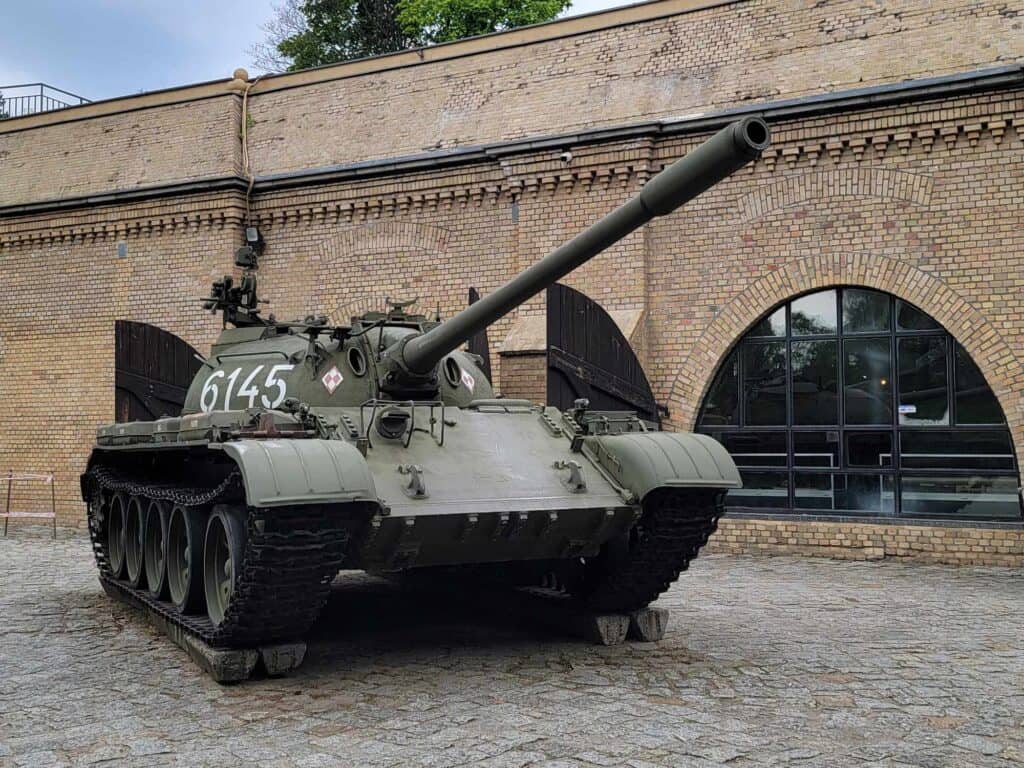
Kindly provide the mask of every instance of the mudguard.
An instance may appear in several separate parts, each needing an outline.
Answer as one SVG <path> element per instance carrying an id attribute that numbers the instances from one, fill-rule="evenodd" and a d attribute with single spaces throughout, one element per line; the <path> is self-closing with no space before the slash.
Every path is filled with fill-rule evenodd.
<path id="1" fill-rule="evenodd" d="M 287 439 L 283 440 L 239 440 L 223 444 L 223 449 L 238 465 L 241 471 L 248 504 L 255 507 L 270 507 L 301 504 L 325 504 L 358 501 L 378 501 L 371 472 L 364 458 L 354 446 L 345 442 L 314 439 Z"/>
<path id="2" fill-rule="evenodd" d="M 742 487 L 740 475 L 732 458 L 721 444 L 706 435 L 668 432 L 647 432 L 587 437 L 584 441 L 584 449 L 611 477 L 613 481 L 633 492 L 640 502 L 653 489 L 661 487 L 682 487 L 736 489 Z"/>

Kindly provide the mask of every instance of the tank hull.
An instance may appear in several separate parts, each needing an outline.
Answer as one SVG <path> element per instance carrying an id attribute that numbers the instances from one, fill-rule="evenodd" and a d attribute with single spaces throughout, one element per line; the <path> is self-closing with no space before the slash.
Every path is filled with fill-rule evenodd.
<path id="1" fill-rule="evenodd" d="M 647 431 L 635 418 L 626 432 L 587 436 L 567 414 L 511 401 L 490 401 L 467 409 L 410 404 L 411 424 L 421 426 L 394 440 L 374 435 L 361 450 L 349 440 L 291 436 L 273 427 L 270 435 L 237 437 L 248 416 L 245 411 L 198 414 L 178 420 L 177 432 L 160 430 L 160 422 L 121 424 L 94 450 L 82 484 L 101 578 L 112 587 L 130 593 L 157 613 L 216 647 L 275 642 L 301 637 L 315 617 L 338 569 L 358 569 L 385 574 L 455 567 L 468 577 L 476 567 L 496 566 L 509 574 L 545 574 L 596 559 L 614 541 L 627 541 L 638 529 L 653 530 L 652 508 L 663 509 L 666 493 L 675 512 L 659 512 L 661 538 L 653 537 L 639 560 L 649 572 L 652 558 L 676 575 L 697 553 L 717 524 L 723 492 L 740 484 L 733 465 L 719 445 L 702 436 Z M 204 533 L 212 516 L 234 514 L 245 532 L 235 571 L 233 610 L 216 626 L 197 606 L 186 607 L 131 582 L 111 567 L 110 507 L 146 509 L 156 502 L 166 517 L 176 512 Z M 352 425 L 355 433 L 370 434 L 372 405 L 359 409 L 325 409 L 316 416 L 333 424 Z M 659 576 L 636 596 L 622 596 L 620 609 L 642 607 L 668 584 Z M 601 599 L 608 608 L 617 599 L 606 594 Z"/>

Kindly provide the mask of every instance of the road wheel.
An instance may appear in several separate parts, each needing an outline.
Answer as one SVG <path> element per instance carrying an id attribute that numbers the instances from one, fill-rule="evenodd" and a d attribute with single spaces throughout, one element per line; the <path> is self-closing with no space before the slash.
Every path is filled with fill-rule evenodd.
<path id="1" fill-rule="evenodd" d="M 150 595 L 157 599 L 166 599 L 167 591 L 166 545 L 168 518 L 164 505 L 157 501 L 149 501 L 147 508 L 145 521 L 143 553 L 146 581 Z"/>
<path id="2" fill-rule="evenodd" d="M 117 492 L 111 498 L 107 512 L 107 552 L 110 569 L 114 578 L 121 579 L 125 568 L 125 498 L 123 494 Z"/>
<path id="3" fill-rule="evenodd" d="M 228 611 L 235 589 L 236 577 L 241 571 L 245 551 L 246 533 L 245 517 L 237 510 L 226 506 L 216 506 L 210 516 L 206 530 L 204 549 L 204 586 L 208 616 L 215 626 L 221 624 Z"/>
<path id="4" fill-rule="evenodd" d="M 125 511 L 124 526 L 124 554 L 127 579 L 132 588 L 138 588 L 143 582 L 145 574 L 143 566 L 143 545 L 145 506 L 145 500 L 138 496 L 132 496 L 129 500 Z"/>
<path id="5" fill-rule="evenodd" d="M 203 609 L 202 567 L 202 556 L 205 516 L 181 506 L 175 506 L 170 515 L 167 540 L 167 579 L 171 601 L 180 613 L 197 613 Z"/>

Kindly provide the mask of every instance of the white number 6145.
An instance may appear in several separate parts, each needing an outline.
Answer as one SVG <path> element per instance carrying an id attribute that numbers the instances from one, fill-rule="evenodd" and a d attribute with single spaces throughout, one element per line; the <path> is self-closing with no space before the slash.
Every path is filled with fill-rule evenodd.
<path id="1" fill-rule="evenodd" d="M 241 366 L 228 373 L 224 370 L 214 371 L 205 381 L 200 394 L 200 407 L 203 412 L 209 412 L 215 409 L 220 398 L 220 380 L 223 379 L 226 385 L 222 402 L 224 409 L 230 409 L 231 398 L 234 394 L 241 398 L 247 398 L 247 408 L 254 407 L 257 395 L 263 407 L 272 409 L 278 407 L 287 397 L 287 382 L 278 375 L 290 371 L 295 367 L 291 364 L 278 364 L 271 367 L 261 386 L 255 384 L 265 365 L 258 365 L 245 377 L 236 394 L 233 390 L 242 371 Z"/>

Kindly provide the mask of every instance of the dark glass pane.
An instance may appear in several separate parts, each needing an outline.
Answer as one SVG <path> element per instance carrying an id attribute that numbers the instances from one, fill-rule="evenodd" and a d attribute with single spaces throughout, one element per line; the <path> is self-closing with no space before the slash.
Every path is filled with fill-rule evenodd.
<path id="1" fill-rule="evenodd" d="M 748 333 L 749 336 L 756 337 L 778 337 L 786 335 L 785 307 L 782 307 L 777 310 L 757 323 Z"/>
<path id="2" fill-rule="evenodd" d="M 893 479 L 891 475 L 847 475 L 823 473 L 805 473 L 799 472 L 794 474 L 794 504 L 797 509 L 849 513 L 868 513 L 876 515 L 891 515 L 894 511 Z"/>
<path id="3" fill-rule="evenodd" d="M 834 468 L 839 466 L 839 431 L 833 431 L 811 432 L 793 431 L 794 466 Z"/>
<path id="4" fill-rule="evenodd" d="M 946 477 L 904 475 L 901 480 L 901 510 L 904 515 L 924 517 L 961 517 L 1019 519 L 1021 514 L 1016 478 L 1005 476 L 968 476 Z"/>
<path id="5" fill-rule="evenodd" d="M 788 491 L 788 474 L 783 472 L 768 472 L 742 471 L 741 474 L 744 488 L 730 491 L 727 495 L 727 502 L 728 506 L 747 507 L 763 507 L 781 509 L 789 508 Z"/>
<path id="6" fill-rule="evenodd" d="M 901 337 L 897 343 L 899 374 L 898 390 L 899 394 L 899 424 L 904 425 L 949 425 L 949 399 L 945 336 Z"/>
<path id="7" fill-rule="evenodd" d="M 735 349 L 728 357 L 721 367 L 708 393 L 701 416 L 701 424 L 706 426 L 721 425 L 739 425 L 739 409 L 737 371 L 737 354 Z"/>
<path id="8" fill-rule="evenodd" d="M 837 329 L 837 302 L 836 291 L 830 290 L 808 295 L 795 300 L 791 303 L 791 312 L 792 332 L 794 336 L 835 334 Z"/>
<path id="9" fill-rule="evenodd" d="M 843 290 L 843 333 L 882 332 L 890 331 L 891 326 L 891 301 L 888 295 L 874 291 L 847 289 Z"/>
<path id="10" fill-rule="evenodd" d="M 816 474 L 798 472 L 794 474 L 794 508 L 803 510 L 810 509 L 824 511 L 832 511 L 836 509 L 837 491 L 842 490 L 836 487 L 837 482 L 841 484 L 846 480 L 843 475 L 834 475 L 830 473 Z"/>
<path id="11" fill-rule="evenodd" d="M 987 384 L 981 372 L 968 353 L 958 342 L 954 342 L 955 346 L 956 414 L 957 424 L 999 424 L 1005 421 L 1001 408 L 996 397 Z"/>
<path id="12" fill-rule="evenodd" d="M 781 342 L 747 343 L 743 345 L 743 395 L 745 406 L 746 425 L 786 425 L 786 402 L 785 381 L 786 377 L 785 342 Z"/>
<path id="13" fill-rule="evenodd" d="M 885 468 L 893 466 L 892 432 L 847 432 L 846 437 L 847 444 L 846 455 L 847 465 L 853 467 L 866 467 Z"/>
<path id="14" fill-rule="evenodd" d="M 1009 432 L 1001 430 L 956 430 L 940 431 L 928 430 L 919 432 L 913 431 L 901 431 L 900 438 L 901 466 L 906 468 L 1014 470 L 1014 461 L 1012 443 Z"/>
<path id="15" fill-rule="evenodd" d="M 881 515 L 892 515 L 895 511 L 895 500 L 894 479 L 892 475 L 848 475 L 846 479 L 846 489 L 839 501 L 839 509 L 850 512 L 869 512 Z"/>
<path id="16" fill-rule="evenodd" d="M 791 346 L 791 359 L 793 402 L 793 423 L 799 425 L 838 424 L 838 391 L 837 342 L 833 340 L 793 342 Z"/>
<path id="17" fill-rule="evenodd" d="M 732 456 L 737 466 L 772 466 L 787 467 L 787 432 L 765 432 L 757 431 L 741 433 L 731 432 L 711 433 L 713 437 L 723 444 Z"/>
<path id="18" fill-rule="evenodd" d="M 897 301 L 897 330 L 925 330 L 940 329 L 941 327 L 935 320 L 915 307 L 903 301 Z"/>
<path id="19" fill-rule="evenodd" d="M 890 337 L 884 338 L 849 339 L 844 342 L 844 391 L 845 419 L 847 424 L 892 424 Z"/>

